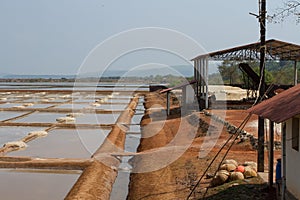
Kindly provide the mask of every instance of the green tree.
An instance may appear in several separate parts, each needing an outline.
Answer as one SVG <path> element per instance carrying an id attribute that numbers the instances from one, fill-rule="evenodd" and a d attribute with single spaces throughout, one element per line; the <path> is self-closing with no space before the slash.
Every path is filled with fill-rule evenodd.
<path id="1" fill-rule="evenodd" d="M 234 61 L 230 61 L 226 60 L 227 61 L 222 61 L 224 62 L 220 65 L 218 67 L 219 72 L 223 79 L 224 84 L 240 84 L 241 82 L 241 73 L 239 69 L 238 68 L 238 63 Z"/>

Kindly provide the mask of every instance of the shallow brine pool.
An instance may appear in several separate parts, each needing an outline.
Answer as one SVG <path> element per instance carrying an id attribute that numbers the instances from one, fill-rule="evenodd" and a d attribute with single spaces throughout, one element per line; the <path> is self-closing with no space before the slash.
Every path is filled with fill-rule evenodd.
<path id="1" fill-rule="evenodd" d="M 63 199 L 67 195 L 69 191 L 80 175 L 81 174 L 64 174 L 42 173 L 20 172 L 16 171 L 0 170 L 0 189 L 1 199 L 18 200 L 22 199 L 23 200 L 59 200 Z"/>
<path id="2" fill-rule="evenodd" d="M 56 129 L 49 132 L 48 136 L 36 139 L 28 143 L 28 147 L 24 150 L 17 151 L 9 153 L 9 156 L 26 156 L 48 158 L 90 158 L 93 153 L 99 148 L 110 131 L 111 130 L 93 129 Z"/>
<path id="3" fill-rule="evenodd" d="M 1 126 L 0 129 L 0 146 L 1 146 L 7 142 L 18 141 L 25 137 L 28 133 L 32 131 L 36 131 L 45 130 L 45 128 L 41 127 L 11 127 Z"/>

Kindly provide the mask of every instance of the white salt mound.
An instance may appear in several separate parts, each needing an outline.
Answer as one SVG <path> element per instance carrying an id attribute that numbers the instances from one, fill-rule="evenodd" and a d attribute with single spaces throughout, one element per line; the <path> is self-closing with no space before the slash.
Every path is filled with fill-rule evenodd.
<path id="1" fill-rule="evenodd" d="M 14 106 L 11 108 L 16 108 L 21 109 L 26 107 L 22 105 L 20 106 Z"/>
<path id="2" fill-rule="evenodd" d="M 69 113 L 65 116 L 74 118 L 80 116 L 84 115 L 82 114 L 84 113 Z"/>
<path id="3" fill-rule="evenodd" d="M 24 148 L 28 147 L 27 146 L 27 144 L 25 142 L 21 141 L 15 141 L 11 142 L 8 142 L 3 145 L 3 147 L 9 147 L 17 149 Z"/>
<path id="4" fill-rule="evenodd" d="M 29 107 L 35 105 L 32 103 L 26 103 L 22 105 L 25 107 Z"/>
<path id="5" fill-rule="evenodd" d="M 75 122 L 75 118 L 73 117 L 60 117 L 56 119 L 57 122 L 62 123 L 71 123 Z"/>
<path id="6" fill-rule="evenodd" d="M 48 135 L 49 134 L 45 131 L 33 131 L 27 134 L 30 136 L 44 137 Z"/>

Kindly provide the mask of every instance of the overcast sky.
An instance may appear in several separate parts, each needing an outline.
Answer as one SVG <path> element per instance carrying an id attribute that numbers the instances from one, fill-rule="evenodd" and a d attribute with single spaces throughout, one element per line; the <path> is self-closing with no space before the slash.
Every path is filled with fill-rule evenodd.
<path id="1" fill-rule="evenodd" d="M 258 0 L 178 0 L 25 0 L 0 0 L 0 73 L 25 74 L 75 74 L 91 50 L 108 38 L 123 31 L 145 27 L 157 27 L 171 29 L 183 33 L 197 41 L 207 51 L 213 51 L 244 44 L 259 41 L 259 26 L 256 18 L 248 14 L 249 12 L 258 13 Z M 300 44 L 300 26 L 290 19 L 282 24 L 268 24 L 268 30 L 267 37 Z M 268 0 L 268 12 L 271 13 L 274 9 L 282 4 L 282 0 Z"/>

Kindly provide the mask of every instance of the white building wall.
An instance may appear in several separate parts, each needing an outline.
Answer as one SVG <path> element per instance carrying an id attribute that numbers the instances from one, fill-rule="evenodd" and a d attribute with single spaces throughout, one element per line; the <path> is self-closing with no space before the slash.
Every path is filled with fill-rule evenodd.
<path id="1" fill-rule="evenodd" d="M 297 151 L 292 148 L 292 119 L 289 119 L 286 124 L 286 163 L 286 186 L 288 191 L 292 194 L 298 199 L 300 199 L 300 151 Z"/>

